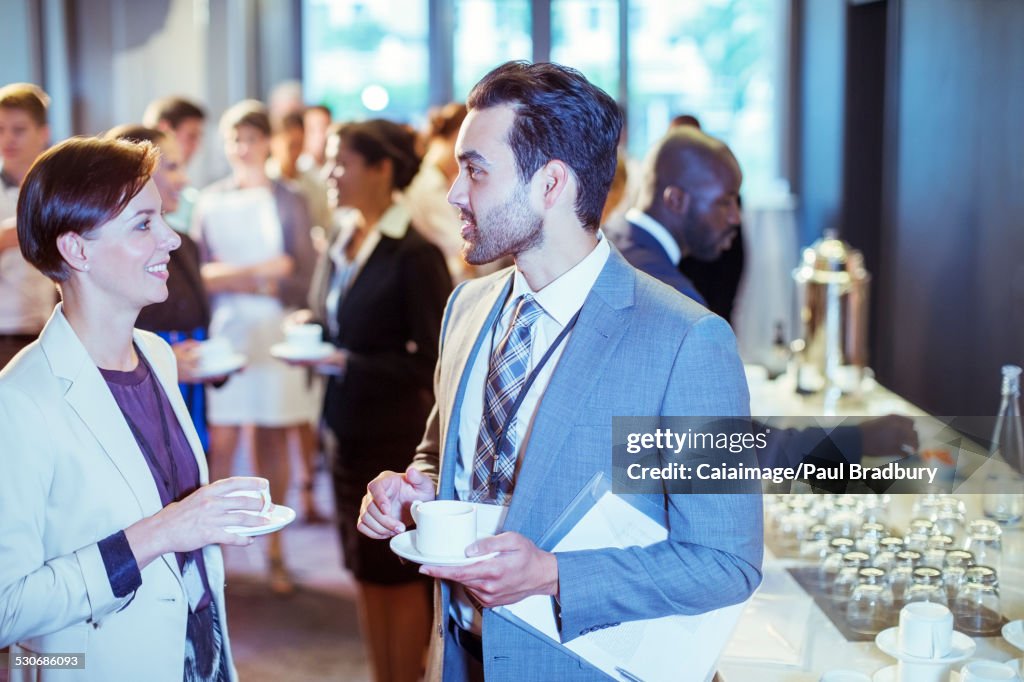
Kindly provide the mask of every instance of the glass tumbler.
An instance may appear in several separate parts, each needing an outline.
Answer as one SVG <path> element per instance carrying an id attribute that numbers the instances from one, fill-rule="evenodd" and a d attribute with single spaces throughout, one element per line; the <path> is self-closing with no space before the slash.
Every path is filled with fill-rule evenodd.
<path id="1" fill-rule="evenodd" d="M 1000 598 L 996 571 L 988 566 L 973 566 L 965 572 L 964 581 L 954 600 L 952 609 L 954 616 L 956 629 L 971 635 L 984 636 L 993 635 L 999 632 L 1002 623 Z"/>
<path id="2" fill-rule="evenodd" d="M 905 603 L 920 602 L 932 602 L 948 606 L 948 598 L 942 580 L 942 572 L 936 568 L 924 566 L 914 570 L 912 574 L 912 583 L 907 590 L 905 596 Z"/>
<path id="3" fill-rule="evenodd" d="M 862 634 L 875 635 L 891 625 L 896 619 L 893 596 L 887 583 L 885 571 L 871 566 L 859 570 L 858 575 L 859 581 L 846 605 L 846 615 L 848 624 L 852 630 Z"/>
<path id="4" fill-rule="evenodd" d="M 948 599 L 952 602 L 963 583 L 967 569 L 974 565 L 974 559 L 972 553 L 964 550 L 952 550 L 946 553 L 943 571 L 943 580 L 946 590 Z"/>
<path id="5" fill-rule="evenodd" d="M 836 576 L 832 589 L 832 598 L 837 604 L 841 605 L 848 601 L 859 581 L 859 570 L 868 566 L 871 558 L 865 553 L 856 551 L 849 551 L 843 557 L 840 569 Z"/>

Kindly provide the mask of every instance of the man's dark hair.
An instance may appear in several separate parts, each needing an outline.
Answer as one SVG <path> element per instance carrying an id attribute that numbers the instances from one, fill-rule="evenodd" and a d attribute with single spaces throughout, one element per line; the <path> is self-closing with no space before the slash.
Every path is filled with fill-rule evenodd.
<path id="1" fill-rule="evenodd" d="M 150 178 L 158 162 L 159 153 L 151 143 L 76 137 L 65 141 L 44 152 L 35 162 L 25 177 L 20 193 L 17 212 L 17 232 L 21 253 L 26 260 L 55 282 L 66 281 L 70 273 L 56 244 L 60 234 L 71 232 L 86 236 L 122 212 Z"/>
<path id="2" fill-rule="evenodd" d="M 604 202 L 615 173 L 616 151 L 622 123 L 622 115 L 615 101 L 605 92 L 591 83 L 578 70 L 552 63 L 528 63 L 524 61 L 512 61 L 495 68 L 473 87 L 466 104 L 470 110 L 510 104 L 516 114 L 507 141 L 513 152 L 521 182 L 529 182 L 538 169 L 551 160 L 563 160 L 575 174 L 579 189 L 575 207 L 577 216 L 585 227 L 594 231 L 598 228 Z"/>
<path id="3" fill-rule="evenodd" d="M 206 116 L 205 111 L 198 105 L 191 101 L 181 97 L 167 97 L 153 101 L 147 108 L 143 118 L 144 124 L 148 127 L 156 127 L 159 122 L 164 121 L 173 129 L 177 129 L 184 121 L 191 119 L 205 120 Z"/>

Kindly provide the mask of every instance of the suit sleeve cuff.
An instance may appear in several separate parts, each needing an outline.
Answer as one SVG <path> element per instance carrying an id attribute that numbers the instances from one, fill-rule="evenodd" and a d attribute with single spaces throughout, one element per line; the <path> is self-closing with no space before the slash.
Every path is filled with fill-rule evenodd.
<path id="1" fill-rule="evenodd" d="M 113 595 L 118 598 L 126 597 L 135 592 L 142 584 L 142 580 L 138 565 L 124 532 L 119 531 L 98 542 L 98 547 L 110 585 Z"/>

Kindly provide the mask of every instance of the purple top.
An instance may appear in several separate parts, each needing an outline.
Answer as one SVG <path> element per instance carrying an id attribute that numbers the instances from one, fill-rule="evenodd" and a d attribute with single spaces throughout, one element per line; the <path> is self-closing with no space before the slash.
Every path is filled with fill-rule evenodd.
<path id="1" fill-rule="evenodd" d="M 141 352 L 137 351 L 140 361 L 135 369 L 127 372 L 99 369 L 137 440 L 151 472 L 163 506 L 185 498 L 199 487 L 199 468 L 192 449 L 164 392 Z M 186 562 L 190 560 L 195 562 L 203 583 L 204 594 L 195 611 L 206 609 L 212 598 L 201 549 L 185 553 L 176 553 L 179 569 L 184 571 Z"/>

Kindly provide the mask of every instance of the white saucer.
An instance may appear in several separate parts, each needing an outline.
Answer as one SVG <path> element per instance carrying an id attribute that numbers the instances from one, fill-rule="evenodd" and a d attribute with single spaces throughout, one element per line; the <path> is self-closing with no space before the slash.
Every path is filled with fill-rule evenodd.
<path id="1" fill-rule="evenodd" d="M 234 353 L 217 363 L 207 364 L 200 364 L 195 375 L 195 379 L 204 379 L 229 375 L 241 369 L 246 365 L 247 359 L 244 354 Z"/>
<path id="2" fill-rule="evenodd" d="M 872 682 L 896 682 L 898 678 L 898 665 L 892 665 L 875 672 L 872 678 Z M 950 682 L 960 682 L 960 673 L 956 671 L 950 671 Z"/>
<path id="3" fill-rule="evenodd" d="M 948 665 L 966 659 L 975 652 L 976 644 L 972 638 L 958 631 L 952 631 L 952 649 L 947 655 L 941 658 L 929 659 L 906 655 L 899 650 L 898 635 L 899 627 L 891 627 L 879 633 L 875 640 L 877 646 L 886 654 L 897 659 L 918 664 L 925 664 Z"/>
<path id="4" fill-rule="evenodd" d="M 426 555 L 419 552 L 415 545 L 415 529 L 397 535 L 390 540 L 390 547 L 392 551 L 401 557 L 415 563 L 434 566 L 462 566 L 472 564 L 492 558 L 498 555 L 498 551 L 484 555 L 472 557 L 441 557 Z M 487 534 L 478 535 L 478 539 L 487 538 Z"/>
<path id="5" fill-rule="evenodd" d="M 327 342 L 323 342 L 314 347 L 298 347 L 291 345 L 286 342 L 281 342 L 271 346 L 270 351 L 271 355 L 276 358 L 287 361 L 313 361 L 325 359 L 331 355 L 335 350 L 335 346 Z"/>
<path id="6" fill-rule="evenodd" d="M 1001 634 L 1005 640 L 1018 649 L 1024 650 L 1024 620 L 1016 620 L 1007 623 L 1002 627 Z"/>
<path id="7" fill-rule="evenodd" d="M 224 530 L 241 536 L 250 537 L 262 535 L 278 531 L 296 519 L 296 512 L 287 506 L 275 504 L 267 516 L 269 520 L 266 524 L 254 527 L 236 526 L 226 527 Z"/>

